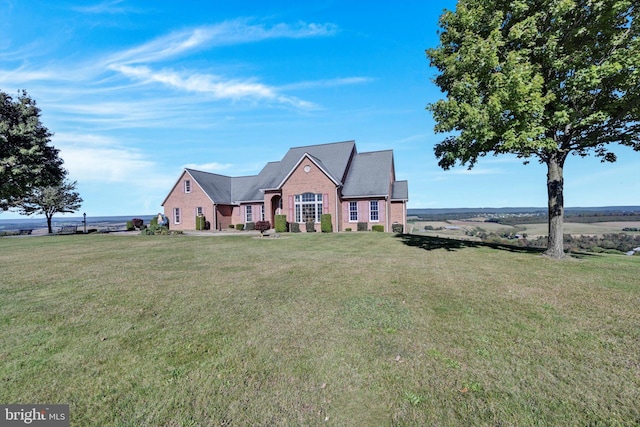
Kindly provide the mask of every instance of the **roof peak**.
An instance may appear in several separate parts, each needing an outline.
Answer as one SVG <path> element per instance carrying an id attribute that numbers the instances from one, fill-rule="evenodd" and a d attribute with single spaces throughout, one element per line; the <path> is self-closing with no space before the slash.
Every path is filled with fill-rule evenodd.
<path id="1" fill-rule="evenodd" d="M 293 147 L 289 148 L 291 149 L 297 149 L 315 147 L 325 146 L 329 145 L 344 144 L 350 143 L 355 144 L 355 140 L 348 140 L 344 141 L 336 142 L 317 144 L 311 145 L 305 145 Z"/>

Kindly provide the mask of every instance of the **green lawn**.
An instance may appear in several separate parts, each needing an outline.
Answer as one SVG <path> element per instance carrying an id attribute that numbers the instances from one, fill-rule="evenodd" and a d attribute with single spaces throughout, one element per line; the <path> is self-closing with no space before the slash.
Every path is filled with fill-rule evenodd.
<path id="1" fill-rule="evenodd" d="M 69 403 L 72 426 L 323 425 L 639 425 L 640 416 L 640 257 L 593 255 L 557 262 L 531 252 L 481 246 L 450 245 L 439 239 L 397 237 L 388 233 L 284 234 L 281 238 L 166 236 L 112 236 L 106 235 L 0 238 L 0 403 Z"/>

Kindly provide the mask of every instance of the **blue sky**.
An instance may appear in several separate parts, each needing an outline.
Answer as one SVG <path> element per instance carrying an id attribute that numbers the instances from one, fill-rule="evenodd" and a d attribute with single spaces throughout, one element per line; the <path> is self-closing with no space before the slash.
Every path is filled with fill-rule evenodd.
<path id="1" fill-rule="evenodd" d="M 397 178 L 409 180 L 410 208 L 497 207 L 546 206 L 546 168 L 534 162 L 526 166 L 513 156 L 485 157 L 470 172 L 463 166 L 445 172 L 438 167 L 432 147 L 445 137 L 433 133 L 434 121 L 424 107 L 442 96 L 431 80 L 436 72 L 430 68 L 423 50 L 437 45 L 437 19 L 444 8 L 454 9 L 456 1 L 351 1 L 284 2 L 280 1 L 78 1 L 0 0 L 0 90 L 12 94 L 25 88 L 42 110 L 42 122 L 55 134 L 52 140 L 84 199 L 82 210 L 89 216 L 154 214 L 185 166 L 232 176 L 256 175 L 266 162 L 280 160 L 289 147 L 354 140 L 360 152 L 393 148 Z M 616 164 L 601 164 L 598 159 L 570 157 L 565 166 L 565 206 L 640 205 L 640 154 L 619 146 Z M 0 220 L 18 216 L 14 213 L 2 213 Z"/>

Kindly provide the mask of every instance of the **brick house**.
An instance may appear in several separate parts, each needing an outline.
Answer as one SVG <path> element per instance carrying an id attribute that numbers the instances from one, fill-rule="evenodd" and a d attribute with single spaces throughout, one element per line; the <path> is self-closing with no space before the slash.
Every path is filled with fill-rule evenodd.
<path id="1" fill-rule="evenodd" d="M 374 225 L 382 225 L 385 231 L 392 231 L 392 224 L 401 224 L 405 231 L 408 194 L 408 181 L 396 181 L 393 150 L 357 153 L 355 141 L 342 142 L 290 148 L 282 160 L 267 163 L 257 176 L 232 177 L 190 169 L 185 169 L 163 202 L 164 212 L 169 219 L 171 228 L 178 230 L 196 230 L 196 216 L 203 215 L 213 230 L 226 230 L 231 225 L 267 220 L 274 226 L 275 215 L 286 215 L 288 223 L 301 223 L 300 231 L 305 232 L 304 222 L 314 222 L 316 231 L 320 231 L 320 214 L 331 214 L 332 227 L 334 231 L 357 230 L 357 222 L 366 223 L 369 230 Z"/>

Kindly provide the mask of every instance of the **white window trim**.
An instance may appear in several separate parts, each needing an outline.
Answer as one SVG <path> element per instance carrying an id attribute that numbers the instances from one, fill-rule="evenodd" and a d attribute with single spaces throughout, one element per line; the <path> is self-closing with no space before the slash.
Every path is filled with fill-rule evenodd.
<path id="1" fill-rule="evenodd" d="M 197 216 L 199 215 L 198 211 L 200 208 L 201 212 L 201 215 L 204 216 L 205 216 L 205 208 L 200 206 L 195 208 L 195 215 Z"/>
<path id="2" fill-rule="evenodd" d="M 191 181 L 189 180 L 185 180 L 184 183 L 184 192 L 187 193 L 191 193 Z"/>
<path id="3" fill-rule="evenodd" d="M 173 209 L 173 220 L 174 224 L 180 224 L 181 222 L 181 209 L 178 207 L 177 207 Z"/>
<path id="4" fill-rule="evenodd" d="M 380 222 L 380 204 L 378 200 L 370 200 L 369 203 L 369 221 L 372 222 Z M 377 214 L 378 219 L 373 220 L 375 219 L 372 218 L 372 213 L 375 212 L 371 209 L 374 202 L 376 203 L 377 208 L 375 211 Z"/>
<path id="5" fill-rule="evenodd" d="M 348 211 L 349 218 L 349 222 L 352 223 L 357 223 L 358 221 L 359 208 L 358 204 L 359 205 L 357 201 L 354 202 L 352 201 L 349 202 L 349 213 Z M 352 203 L 355 203 L 356 211 L 355 209 L 356 218 L 354 221 L 351 217 L 352 210 L 351 209 Z"/>
<path id="6" fill-rule="evenodd" d="M 253 222 L 253 212 L 252 205 L 246 205 L 245 208 L 245 223 L 248 222 Z M 251 217 L 248 216 L 251 215 Z"/>
<path id="7" fill-rule="evenodd" d="M 302 209 L 303 205 L 315 205 L 315 218 L 314 223 L 320 223 L 324 205 L 323 194 L 321 193 L 316 193 L 307 192 L 294 195 L 294 220 L 299 223 L 303 223 L 302 218 Z M 314 201 L 303 201 L 302 196 L 306 194 L 314 194 Z"/>

